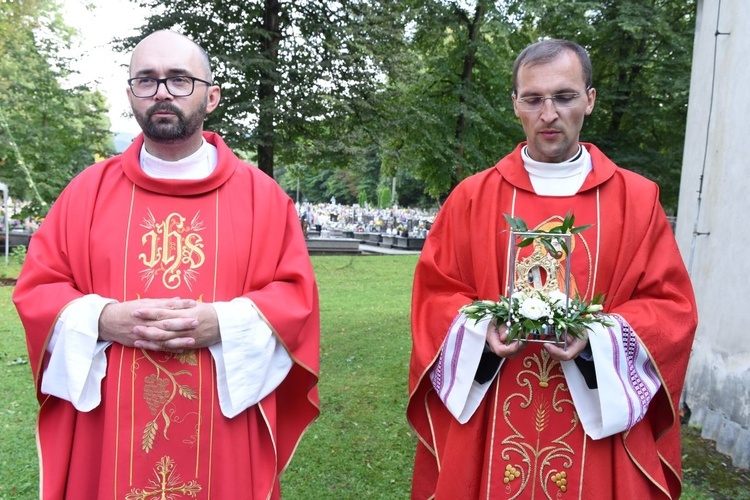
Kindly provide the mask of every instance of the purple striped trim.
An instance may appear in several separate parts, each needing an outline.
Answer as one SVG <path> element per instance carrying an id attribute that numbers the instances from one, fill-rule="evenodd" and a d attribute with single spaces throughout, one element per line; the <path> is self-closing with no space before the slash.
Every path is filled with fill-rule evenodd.
<path id="1" fill-rule="evenodd" d="M 645 373 L 649 380 L 651 380 L 654 386 L 660 386 L 661 382 L 654 368 L 653 364 L 647 355 L 643 362 L 642 371 Z M 652 393 L 652 399 L 655 394 L 656 393 Z"/>
<path id="2" fill-rule="evenodd" d="M 444 348 L 441 352 L 437 362 L 434 368 L 430 374 L 430 378 L 435 389 L 439 394 L 441 393 L 444 381 L 444 361 L 445 353 L 444 355 Z"/>
<path id="3" fill-rule="evenodd" d="M 449 378 L 450 382 L 447 390 L 444 396 L 444 401 L 448 400 L 456 381 L 457 367 L 464 336 L 465 332 L 465 320 L 460 326 L 455 336 L 454 348 L 450 366 L 451 366 L 450 376 Z"/>
<path id="4" fill-rule="evenodd" d="M 450 338 L 452 332 L 455 326 L 462 315 L 458 314 L 453 320 L 450 326 L 442 347 L 437 361 L 434 368 L 431 373 L 430 378 L 434 387 L 438 394 L 441 394 L 444 386 L 445 380 L 446 346 Z"/>
<path id="5" fill-rule="evenodd" d="M 659 387 L 660 383 L 652 364 L 648 356 L 643 350 L 635 335 L 633 329 L 628 324 L 627 328 L 628 332 L 635 340 L 637 350 L 632 360 L 632 364 L 631 385 L 638 396 L 641 407 L 641 411 L 634 424 L 643 419 L 650 403 L 655 394 L 650 388 L 651 386 Z M 642 355 L 643 360 L 639 368 L 637 364 L 638 358 Z M 649 386 L 644 379 L 644 377 L 650 380 L 653 385 Z"/>
<path id="6" fill-rule="evenodd" d="M 639 398 L 640 406 L 640 412 L 636 414 L 633 407 L 632 402 L 630 403 L 631 411 L 631 417 L 629 420 L 628 428 L 630 428 L 643 417 L 644 392 L 648 392 L 647 388 L 639 376 L 635 361 L 637 360 L 638 353 L 640 350 L 640 346 L 630 326 L 622 319 L 618 318 L 622 331 L 623 345 L 627 366 L 627 372 L 631 388 Z"/>
<path id="7" fill-rule="evenodd" d="M 621 366 L 622 362 L 620 355 L 619 343 L 613 327 L 607 327 L 608 334 L 609 333 L 613 356 L 613 363 L 619 380 L 623 388 L 623 390 L 627 395 L 626 381 L 620 376 L 621 372 Z M 631 398 L 625 397 L 628 405 L 628 429 L 631 428 L 634 423 L 634 410 L 632 404 Z M 620 324 L 621 329 L 623 324 L 619 316 L 615 316 Z M 627 358 L 625 362 L 629 364 Z"/>
<path id="8" fill-rule="evenodd" d="M 653 386 L 660 385 L 659 381 L 652 364 L 646 353 L 642 349 L 633 329 L 623 318 L 616 316 L 620 325 L 622 336 L 622 341 L 627 364 L 627 372 L 630 386 L 632 390 L 636 395 L 640 404 L 640 408 L 637 414 L 633 411 L 632 404 L 629 397 L 629 405 L 631 408 L 631 415 L 628 428 L 630 428 L 643 418 L 654 395 L 649 386 L 644 379 L 644 376 L 652 382 Z M 640 364 L 640 370 L 638 364 L 638 360 L 641 356 L 646 359 Z"/>

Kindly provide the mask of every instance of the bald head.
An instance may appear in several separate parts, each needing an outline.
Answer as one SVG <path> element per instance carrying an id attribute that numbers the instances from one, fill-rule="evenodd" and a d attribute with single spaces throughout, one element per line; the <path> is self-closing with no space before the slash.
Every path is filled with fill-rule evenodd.
<path id="1" fill-rule="evenodd" d="M 168 30 L 161 30 L 148 35 L 137 44 L 131 56 L 130 65 L 130 77 L 150 75 L 160 69 L 165 70 L 165 74 L 189 74 L 209 81 L 213 81 L 212 73 L 208 56 L 204 49 L 184 35 Z M 155 68 L 156 61 L 161 61 L 162 68 Z M 166 60 L 171 67 L 162 67 Z"/>
<path id="2" fill-rule="evenodd" d="M 131 56 L 129 85 L 126 91 L 135 117 L 143 131 L 145 148 L 159 158 L 171 161 L 187 157 L 198 149 L 202 143 L 203 124 L 206 116 L 215 110 L 219 103 L 221 91 L 218 85 L 214 85 L 207 55 L 201 47 L 187 37 L 171 31 L 158 31 L 146 37 L 137 44 Z M 134 89 L 133 85 L 141 85 L 140 89 Z"/>

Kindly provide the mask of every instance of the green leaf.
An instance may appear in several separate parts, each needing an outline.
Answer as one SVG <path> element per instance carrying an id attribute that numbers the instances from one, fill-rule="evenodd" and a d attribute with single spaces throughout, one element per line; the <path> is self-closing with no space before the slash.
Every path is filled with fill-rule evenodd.
<path id="1" fill-rule="evenodd" d="M 503 214 L 507 222 L 511 229 L 517 232 L 527 232 L 528 228 L 524 220 L 520 218 L 513 217 L 507 214 Z"/>
<path id="2" fill-rule="evenodd" d="M 594 225 L 590 224 L 573 228 L 569 231 L 572 234 L 576 234 L 584 231 L 588 229 Z"/>

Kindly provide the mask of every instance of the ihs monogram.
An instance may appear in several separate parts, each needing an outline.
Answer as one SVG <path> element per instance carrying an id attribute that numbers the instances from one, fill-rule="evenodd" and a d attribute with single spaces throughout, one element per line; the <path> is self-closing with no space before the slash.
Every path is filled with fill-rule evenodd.
<path id="1" fill-rule="evenodd" d="M 140 226 L 148 230 L 140 239 L 146 250 L 138 256 L 142 263 L 148 267 L 141 272 L 147 290 L 156 277 L 160 275 L 163 285 L 170 290 L 174 290 L 180 287 L 183 283 L 192 291 L 192 286 L 199 274 L 197 270 L 203 265 L 205 259 L 203 238 L 199 233 L 205 229 L 203 222 L 199 217 L 200 212 L 196 213 L 188 225 L 185 218 L 177 213 L 171 213 L 163 221 L 158 222 L 149 208 L 147 215 Z"/>

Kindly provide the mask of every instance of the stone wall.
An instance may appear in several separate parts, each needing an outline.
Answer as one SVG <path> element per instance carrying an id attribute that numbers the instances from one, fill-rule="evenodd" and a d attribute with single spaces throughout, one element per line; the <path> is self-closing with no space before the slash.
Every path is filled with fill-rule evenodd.
<path id="1" fill-rule="evenodd" d="M 683 165 L 676 232 L 677 240 L 694 284 L 698 304 L 699 324 L 691 356 L 683 399 L 691 413 L 689 424 L 702 427 L 702 437 L 716 441 L 718 451 L 731 455 L 735 466 L 750 468 L 750 323 L 745 313 L 749 310 L 750 274 L 750 233 L 746 217 L 750 212 L 750 167 L 748 163 L 747 139 L 750 134 L 750 90 L 746 84 L 750 79 L 750 66 L 746 61 L 750 48 L 750 3 L 746 0 L 699 0 L 698 7 Z"/>

